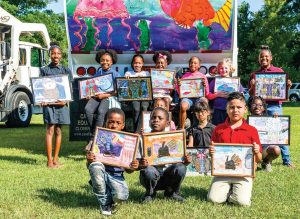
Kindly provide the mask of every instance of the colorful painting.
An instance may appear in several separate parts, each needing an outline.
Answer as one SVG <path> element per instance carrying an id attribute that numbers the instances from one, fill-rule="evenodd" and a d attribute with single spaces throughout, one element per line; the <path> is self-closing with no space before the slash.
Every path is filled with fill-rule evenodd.
<path id="1" fill-rule="evenodd" d="M 133 0 L 112 0 L 108 1 L 102 0 L 97 1 L 87 0 L 74 0 L 70 1 L 66 1 L 66 12 L 68 33 L 72 52 L 96 51 L 100 49 L 114 49 L 118 51 L 155 51 L 159 50 L 180 51 L 219 50 L 231 50 L 233 46 L 233 32 L 235 0 L 179 0 L 174 2 L 173 0 L 145 0 L 141 1 Z"/>
<path id="2" fill-rule="evenodd" d="M 287 75 L 288 74 L 280 72 L 282 73 L 256 73 L 255 76 L 255 82 L 256 80 L 255 87 L 255 94 L 256 96 L 260 96 L 266 100 L 271 101 L 287 100 Z"/>
<path id="3" fill-rule="evenodd" d="M 143 132 L 145 133 L 149 133 L 151 132 L 150 123 L 150 118 L 151 112 L 149 111 L 143 111 L 142 118 L 142 124 Z M 171 123 L 172 119 L 172 114 L 173 113 L 169 112 L 169 120 Z M 165 128 L 165 131 L 170 131 L 170 126 L 169 126 Z"/>
<path id="4" fill-rule="evenodd" d="M 82 99 L 88 97 L 94 96 L 97 94 L 113 92 L 114 90 L 114 86 L 113 75 L 111 74 L 105 74 L 107 75 L 96 76 L 98 77 L 91 78 L 84 80 L 80 80 L 79 83 L 80 99 Z"/>
<path id="5" fill-rule="evenodd" d="M 151 77 L 133 77 L 129 78 L 116 78 L 117 92 L 119 101 L 148 101 L 153 99 L 152 94 Z"/>
<path id="6" fill-rule="evenodd" d="M 187 167 L 187 171 L 186 175 L 189 176 L 197 176 L 210 175 L 211 173 L 211 159 L 210 157 L 208 148 L 202 148 L 188 147 L 186 150 L 187 154 L 191 156 L 192 161 Z"/>
<path id="7" fill-rule="evenodd" d="M 96 157 L 96 160 L 104 164 L 119 167 L 130 168 L 131 162 L 135 159 L 136 153 L 137 148 L 139 143 L 139 135 L 135 134 L 108 129 L 97 127 L 95 133 L 95 135 L 93 143 L 92 150 Z"/>
<path id="8" fill-rule="evenodd" d="M 248 123 L 256 128 L 258 132 L 261 144 L 268 145 L 289 145 L 290 143 L 290 116 L 280 116 L 276 117 L 268 116 L 248 116 Z"/>
<path id="9" fill-rule="evenodd" d="M 143 135 L 144 157 L 148 159 L 149 165 L 161 165 L 175 163 L 180 163 L 184 161 L 185 152 L 186 144 L 186 138 L 184 129 L 179 131 L 175 131 L 154 133 L 147 133 Z"/>
<path id="10" fill-rule="evenodd" d="M 169 89 L 174 89 L 174 81 L 175 71 L 169 70 L 165 70 L 151 69 L 150 74 L 151 74 L 152 84 L 152 88 Z"/>
<path id="11" fill-rule="evenodd" d="M 230 93 L 233 92 L 238 92 L 240 87 L 240 78 L 238 77 L 215 77 L 215 81 L 214 92 L 226 92 Z"/>
<path id="12" fill-rule="evenodd" d="M 181 84 L 179 87 L 179 97 L 182 98 L 197 98 L 205 96 L 205 91 L 203 84 L 202 79 L 182 79 L 183 80 L 180 80 Z"/>
<path id="13" fill-rule="evenodd" d="M 47 103 L 54 103 L 59 100 L 62 101 L 71 101 L 72 99 L 70 84 L 69 80 L 68 75 L 57 75 L 53 76 L 35 77 L 31 78 L 31 82 L 33 94 L 34 103 L 36 104 Z"/>
<path id="14" fill-rule="evenodd" d="M 254 169 L 254 162 L 253 145 L 241 144 L 214 144 L 215 152 L 212 156 L 212 168 L 211 168 L 213 176 L 224 176 L 245 177 L 254 177 L 255 172 Z"/>

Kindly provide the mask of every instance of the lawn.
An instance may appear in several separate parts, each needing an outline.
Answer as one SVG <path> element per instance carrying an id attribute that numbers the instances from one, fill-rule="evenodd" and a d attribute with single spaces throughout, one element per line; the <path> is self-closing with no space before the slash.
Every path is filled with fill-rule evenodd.
<path id="1" fill-rule="evenodd" d="M 34 116 L 30 128 L 6 128 L 2 122 L 0 126 L 0 218 L 101 218 L 97 201 L 88 185 L 89 175 L 86 167 L 85 156 L 83 149 L 85 142 L 68 142 L 68 127 L 64 127 L 63 134 L 63 141 L 60 160 L 64 165 L 59 169 L 46 169 L 46 159 L 44 143 L 45 128 L 42 123 L 41 116 Z M 299 159 L 300 145 L 300 105 L 289 105 L 283 108 L 285 115 L 291 115 L 291 142 L 290 149 L 293 162 L 298 166 L 296 170 L 289 169 L 281 165 L 281 159 L 277 159 L 273 164 L 273 172 L 269 173 L 257 170 L 257 176 L 254 183 L 252 203 L 251 207 L 240 207 L 229 205 L 215 205 L 206 201 L 206 195 L 211 180 L 210 176 L 200 177 L 186 177 L 182 185 L 181 193 L 187 200 L 182 204 L 163 199 L 162 193 L 158 193 L 158 198 L 153 203 L 145 205 L 138 203 L 143 195 L 143 188 L 139 185 L 138 172 L 131 174 L 126 174 L 126 178 L 129 185 L 130 193 L 129 201 L 121 206 L 113 218 L 299 218 L 300 212 L 300 163 Z"/>

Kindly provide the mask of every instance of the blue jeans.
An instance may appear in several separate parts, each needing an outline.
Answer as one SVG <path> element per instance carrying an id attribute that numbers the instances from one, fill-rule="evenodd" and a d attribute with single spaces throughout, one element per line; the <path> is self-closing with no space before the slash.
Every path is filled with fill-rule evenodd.
<path id="1" fill-rule="evenodd" d="M 105 168 L 103 164 L 99 162 L 93 162 L 88 167 L 92 182 L 93 190 L 93 191 L 97 198 L 101 206 L 104 206 L 112 204 L 114 202 L 124 201 L 128 199 L 129 194 L 128 187 L 123 176 L 123 175 L 114 176 L 105 171 Z"/>
<path id="2" fill-rule="evenodd" d="M 291 160 L 290 155 L 289 146 L 285 145 L 280 145 L 281 153 L 283 164 L 283 165 L 287 165 L 291 164 Z M 278 115 L 283 115 L 282 105 L 280 104 L 268 104 L 267 109 L 267 114 L 273 116 L 277 111 Z"/>

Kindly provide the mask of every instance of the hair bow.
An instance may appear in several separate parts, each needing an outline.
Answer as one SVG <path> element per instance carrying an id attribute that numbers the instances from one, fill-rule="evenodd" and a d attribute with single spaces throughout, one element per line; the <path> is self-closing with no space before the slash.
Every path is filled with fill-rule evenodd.
<path id="1" fill-rule="evenodd" d="M 166 60 L 167 60 L 167 56 L 160 53 L 159 52 L 158 58 L 162 58 Z"/>

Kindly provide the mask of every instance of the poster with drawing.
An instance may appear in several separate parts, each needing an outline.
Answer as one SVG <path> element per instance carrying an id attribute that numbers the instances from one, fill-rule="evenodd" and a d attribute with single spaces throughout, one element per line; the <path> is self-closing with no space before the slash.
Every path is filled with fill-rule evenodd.
<path id="1" fill-rule="evenodd" d="M 276 117 L 270 116 L 248 116 L 248 123 L 256 128 L 258 132 L 261 144 L 268 145 L 289 145 L 290 143 L 290 116 L 280 116 Z"/>
<path id="2" fill-rule="evenodd" d="M 255 94 L 256 96 L 260 96 L 266 100 L 271 101 L 282 101 L 287 100 L 287 74 L 282 72 L 280 73 L 256 73 L 255 76 Z"/>
<path id="3" fill-rule="evenodd" d="M 33 94 L 34 103 L 36 104 L 47 103 L 53 103 L 59 100 L 64 101 L 71 101 L 72 99 L 70 84 L 69 80 L 68 75 L 57 75 L 53 76 L 35 77 L 31 78 L 31 83 Z"/>
<path id="4" fill-rule="evenodd" d="M 114 85 L 113 74 L 109 73 L 111 74 L 107 74 L 79 81 L 80 100 L 81 99 L 88 97 L 95 96 L 96 94 L 105 93 L 109 93 L 114 91 Z"/>
<path id="5" fill-rule="evenodd" d="M 152 82 L 152 88 L 167 89 L 174 89 L 174 81 L 175 71 L 169 70 L 165 70 L 151 69 L 150 73 Z"/>
<path id="6" fill-rule="evenodd" d="M 216 176 L 223 176 L 244 177 L 254 177 L 255 172 L 254 169 L 254 162 L 253 145 L 247 144 L 214 144 L 215 152 L 212 156 L 212 162 L 211 175 Z"/>
<path id="7" fill-rule="evenodd" d="M 196 176 L 211 175 L 211 157 L 210 157 L 208 148 L 192 147 L 187 147 L 186 151 L 188 155 L 190 155 L 192 161 L 187 167 L 186 177 L 187 176 Z"/>
<path id="8" fill-rule="evenodd" d="M 179 131 L 173 131 L 167 132 L 145 133 L 143 136 L 144 155 L 147 159 L 150 165 L 160 165 L 176 163 L 180 163 L 184 161 L 185 152 L 186 144 L 186 138 L 184 129 Z"/>
<path id="9" fill-rule="evenodd" d="M 240 83 L 240 78 L 238 77 L 215 77 L 215 83 L 214 92 L 226 92 L 230 93 L 233 92 L 237 92 L 239 91 Z"/>
<path id="10" fill-rule="evenodd" d="M 150 133 L 151 131 L 150 122 L 149 124 L 150 120 L 151 111 L 143 111 L 142 114 L 142 124 L 143 132 L 146 133 Z M 172 119 L 172 114 L 173 113 L 169 112 L 169 120 L 171 123 Z M 170 126 L 169 126 L 165 128 L 165 131 L 170 131 Z"/>
<path id="11" fill-rule="evenodd" d="M 151 77 L 132 77 L 130 78 L 116 78 L 116 83 L 118 98 L 119 101 L 149 101 L 153 99 L 152 94 Z"/>
<path id="12" fill-rule="evenodd" d="M 96 157 L 96 160 L 108 165 L 120 167 L 129 168 L 131 163 L 135 158 L 138 145 L 139 141 L 139 135 L 130 133 L 103 128 L 97 127 L 95 133 L 95 135 L 93 143 L 92 150 Z"/>
<path id="13" fill-rule="evenodd" d="M 179 87 L 179 98 L 197 98 L 205 96 L 205 91 L 203 84 L 202 79 L 182 79 L 180 80 L 181 84 Z"/>

